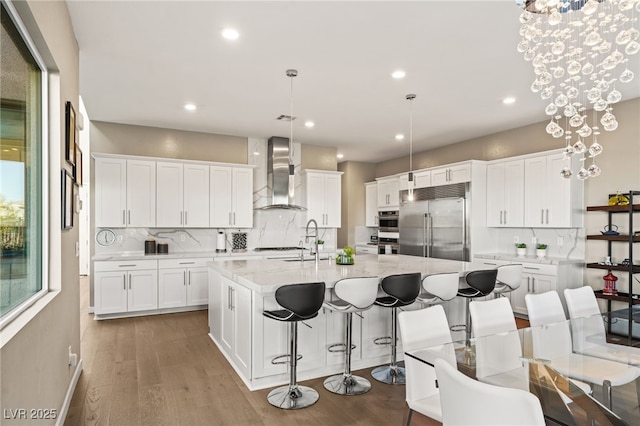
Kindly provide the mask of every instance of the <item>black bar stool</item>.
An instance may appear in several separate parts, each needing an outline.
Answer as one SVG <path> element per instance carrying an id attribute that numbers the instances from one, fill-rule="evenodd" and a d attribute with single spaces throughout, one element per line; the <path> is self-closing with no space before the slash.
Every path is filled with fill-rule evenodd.
<path id="1" fill-rule="evenodd" d="M 403 367 L 399 366 L 396 362 L 397 336 L 397 308 L 414 303 L 420 292 L 421 284 L 421 273 L 409 273 L 405 274 L 390 275 L 382 279 L 381 284 L 382 289 L 387 296 L 376 298 L 375 305 L 392 309 L 391 360 L 390 365 L 382 366 L 375 368 L 371 373 L 373 378 L 381 382 L 389 384 L 405 384 L 405 372 Z"/>
<path id="2" fill-rule="evenodd" d="M 352 351 L 355 347 L 352 343 L 352 319 L 353 313 L 361 312 L 372 307 L 377 297 L 379 282 L 379 278 L 348 278 L 338 281 L 334 287 L 334 293 L 340 299 L 333 301 L 325 301 L 324 306 L 329 309 L 338 312 L 346 313 L 345 326 L 345 338 L 344 343 L 331 344 L 328 349 L 331 352 L 345 352 L 344 372 L 327 378 L 324 382 L 324 387 L 331 392 L 343 395 L 355 395 L 367 393 L 371 388 L 370 382 L 365 378 L 352 375 L 351 370 L 351 359 Z"/>
<path id="3" fill-rule="evenodd" d="M 465 325 L 455 325 L 451 327 L 451 331 L 460 331 L 464 326 L 465 334 L 465 344 L 466 348 L 470 348 L 471 332 L 471 319 L 469 307 L 471 299 L 487 296 L 493 292 L 496 284 L 497 270 L 493 269 L 490 270 L 478 270 L 468 272 L 465 276 L 460 278 L 461 284 L 465 284 L 468 286 L 459 289 L 457 295 L 466 299 L 465 308 Z"/>
<path id="4" fill-rule="evenodd" d="M 264 311 L 262 315 L 272 319 L 289 323 L 290 345 L 288 360 L 290 379 L 289 385 L 273 389 L 268 395 L 268 402 L 277 407 L 285 409 L 293 409 L 304 408 L 314 404 L 319 398 L 318 392 L 311 388 L 297 385 L 297 362 L 299 358 L 297 352 L 297 328 L 298 322 L 316 317 L 324 301 L 325 287 L 325 282 L 308 283 L 287 285 L 278 288 L 275 293 L 276 302 L 285 309 L 280 310 Z"/>

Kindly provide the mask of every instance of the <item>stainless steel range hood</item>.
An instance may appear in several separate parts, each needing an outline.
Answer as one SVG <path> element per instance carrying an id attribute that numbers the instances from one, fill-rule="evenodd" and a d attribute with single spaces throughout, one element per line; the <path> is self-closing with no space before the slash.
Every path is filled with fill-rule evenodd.
<path id="1" fill-rule="evenodd" d="M 258 210 L 280 209 L 297 210 L 306 210 L 306 208 L 296 205 L 292 203 L 293 199 L 294 177 L 291 169 L 294 165 L 290 165 L 290 156 L 289 139 L 280 137 L 271 137 L 268 139 L 267 162 L 267 169 L 268 205 L 257 209 Z"/>

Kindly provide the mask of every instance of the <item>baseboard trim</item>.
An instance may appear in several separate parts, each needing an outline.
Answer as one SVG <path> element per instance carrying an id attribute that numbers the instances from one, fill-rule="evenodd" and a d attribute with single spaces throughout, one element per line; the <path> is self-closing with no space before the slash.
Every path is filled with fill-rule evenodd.
<path id="1" fill-rule="evenodd" d="M 74 393 L 83 368 L 83 360 L 81 359 L 78 363 L 75 370 L 74 374 L 70 383 L 62 405 L 59 411 L 59 414 L 56 422 L 56 426 L 63 426 L 65 422 L 68 412 L 71 401 Z"/>

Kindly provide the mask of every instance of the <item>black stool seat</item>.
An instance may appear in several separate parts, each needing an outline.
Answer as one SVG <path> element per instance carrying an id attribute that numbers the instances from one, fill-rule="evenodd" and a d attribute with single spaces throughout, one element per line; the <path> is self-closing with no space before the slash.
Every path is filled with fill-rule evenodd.
<path id="1" fill-rule="evenodd" d="M 371 373 L 374 379 L 389 384 L 405 384 L 405 373 L 403 363 L 396 363 L 397 337 L 397 308 L 413 304 L 421 291 L 421 273 L 409 273 L 402 274 L 391 275 L 382 279 L 381 284 L 382 289 L 385 295 L 376 299 L 375 305 L 392 309 L 391 350 L 391 361 L 389 365 L 377 367 Z M 388 339 L 388 337 L 375 339 L 374 343 L 379 344 L 378 340 Z"/>
<path id="2" fill-rule="evenodd" d="M 465 309 L 465 324 L 451 326 L 451 331 L 456 331 L 461 330 L 464 326 L 465 334 L 465 346 L 468 351 L 471 347 L 470 343 L 471 337 L 471 318 L 469 308 L 470 300 L 473 298 L 486 296 L 492 293 L 496 285 L 497 269 L 491 269 L 489 270 L 478 270 L 469 272 L 459 280 L 468 287 L 459 288 L 457 295 L 466 298 Z"/>
<path id="3" fill-rule="evenodd" d="M 319 398 L 318 392 L 311 388 L 297 384 L 297 323 L 306 320 L 316 317 L 324 302 L 325 282 L 308 283 L 285 285 L 278 288 L 275 293 L 276 301 L 283 309 L 264 311 L 263 315 L 268 318 L 289 323 L 290 349 L 286 356 L 288 360 L 290 379 L 289 385 L 273 389 L 268 395 L 268 402 L 277 407 L 285 409 L 295 409 L 307 407 L 315 403 Z"/>

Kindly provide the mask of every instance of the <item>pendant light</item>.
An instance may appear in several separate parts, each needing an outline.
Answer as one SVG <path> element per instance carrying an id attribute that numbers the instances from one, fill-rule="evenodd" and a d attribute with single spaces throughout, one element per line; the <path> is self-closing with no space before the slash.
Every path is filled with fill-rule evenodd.
<path id="1" fill-rule="evenodd" d="M 295 167 L 293 163 L 293 122 L 294 118 L 293 111 L 293 78 L 298 75 L 298 71 L 294 69 L 287 69 L 286 74 L 290 79 L 290 127 L 289 150 L 289 182 L 288 191 L 290 200 L 293 200 L 295 189 L 295 182 L 294 175 Z"/>
<path id="2" fill-rule="evenodd" d="M 412 158 L 413 132 L 413 101 L 417 96 L 414 94 L 407 94 L 406 97 L 410 104 L 410 116 L 409 143 L 410 151 L 409 158 L 409 162 L 408 185 L 408 201 L 414 201 L 414 193 L 413 195 L 414 187 L 414 179 L 412 162 Z"/>

